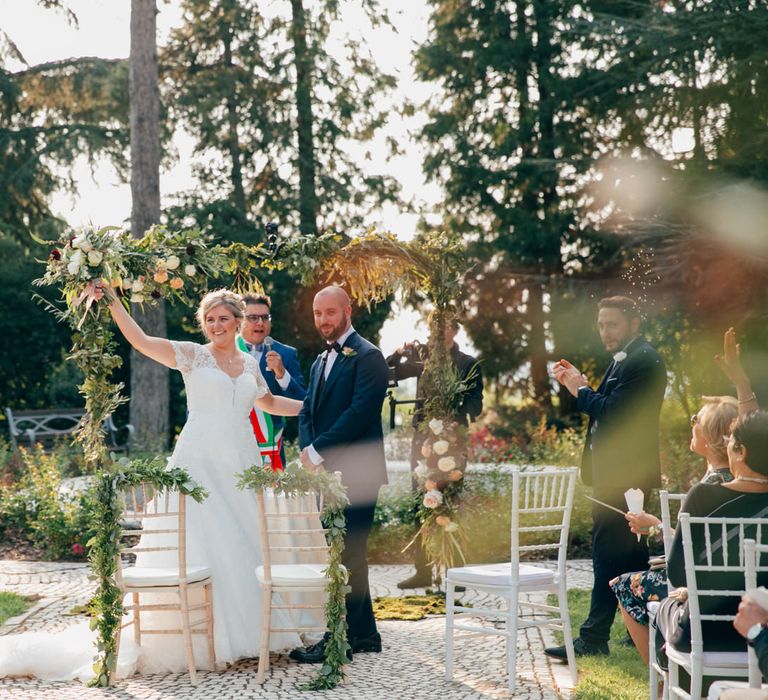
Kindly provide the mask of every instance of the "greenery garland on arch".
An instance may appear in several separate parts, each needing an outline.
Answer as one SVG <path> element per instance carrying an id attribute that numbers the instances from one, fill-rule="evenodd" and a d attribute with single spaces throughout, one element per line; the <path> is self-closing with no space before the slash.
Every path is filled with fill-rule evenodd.
<path id="1" fill-rule="evenodd" d="M 332 689 L 344 679 L 344 666 L 347 662 L 347 651 L 351 649 L 347 639 L 347 629 L 345 605 L 345 597 L 348 590 L 348 573 L 341 563 L 346 529 L 344 510 L 349 503 L 345 488 L 341 483 L 339 476 L 322 470 L 310 471 L 297 464 L 287 464 L 284 470 L 264 469 L 262 465 L 254 465 L 239 476 L 238 487 L 256 490 L 268 488 L 288 496 L 297 496 L 311 491 L 320 494 L 323 500 L 322 522 L 327 531 L 326 536 L 329 547 L 328 564 L 326 570 L 328 581 L 327 586 L 326 619 L 328 638 L 325 643 L 325 660 L 317 676 L 304 689 L 313 690 Z"/>

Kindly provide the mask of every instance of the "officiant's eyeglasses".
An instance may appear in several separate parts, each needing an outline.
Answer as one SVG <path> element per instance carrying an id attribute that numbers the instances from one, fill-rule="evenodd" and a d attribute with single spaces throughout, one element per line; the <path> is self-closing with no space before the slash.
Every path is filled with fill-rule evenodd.
<path id="1" fill-rule="evenodd" d="M 698 422 L 699 418 L 698 414 L 693 414 L 690 418 L 690 425 L 691 427 L 695 426 Z"/>
<path id="2" fill-rule="evenodd" d="M 251 314 L 245 316 L 245 319 L 250 322 L 254 323 L 260 320 L 264 322 L 267 322 L 271 320 L 271 314 Z"/>

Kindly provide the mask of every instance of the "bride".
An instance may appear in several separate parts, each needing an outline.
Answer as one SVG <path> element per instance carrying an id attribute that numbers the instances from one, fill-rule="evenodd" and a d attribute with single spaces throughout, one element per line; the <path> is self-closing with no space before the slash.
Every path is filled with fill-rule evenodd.
<path id="1" fill-rule="evenodd" d="M 188 417 L 168 464 L 183 468 L 210 493 L 201 505 L 189 499 L 187 509 L 187 565 L 210 567 L 213 581 L 214 643 L 217 662 L 231 662 L 241 658 L 258 656 L 262 625 L 260 593 L 254 573 L 261 560 L 255 499 L 236 488 L 236 473 L 260 460 L 259 448 L 248 417 L 254 404 L 270 415 L 297 416 L 302 402 L 271 395 L 255 359 L 237 348 L 236 339 L 245 309 L 241 296 L 224 289 L 208 293 L 201 302 L 195 318 L 209 343 L 179 342 L 146 335 L 108 288 L 97 281 L 94 285 L 96 300 L 108 295 L 109 310 L 120 331 L 137 351 L 182 373 L 187 395 Z M 25 634 L 0 638 L 0 675 L 25 675 L 61 679 L 87 676 L 94 650 L 87 644 L 53 644 L 56 663 L 47 664 L 39 644 L 58 635 Z M 182 639 L 176 636 L 150 635 L 142 638 L 142 646 L 138 653 L 138 670 L 142 672 L 179 671 L 186 669 Z M 168 552 L 139 554 L 138 566 L 169 566 Z M 273 650 L 287 648 L 297 641 L 283 634 L 272 641 Z M 119 675 L 127 673 L 123 650 L 127 635 L 123 635 Z M 62 664 L 62 650 L 69 649 L 74 657 Z M 208 657 L 202 646 L 194 655 L 200 661 Z M 29 641 L 35 653 L 23 652 Z M 138 652 L 126 645 L 125 655 Z M 82 630 L 92 643 L 94 637 Z"/>

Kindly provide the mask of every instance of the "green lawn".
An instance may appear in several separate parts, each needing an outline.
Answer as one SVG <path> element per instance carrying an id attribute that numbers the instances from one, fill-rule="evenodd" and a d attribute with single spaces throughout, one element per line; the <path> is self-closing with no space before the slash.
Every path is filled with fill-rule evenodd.
<path id="1" fill-rule="evenodd" d="M 22 613 L 29 607 L 30 603 L 27 599 L 14 593 L 4 592 L 0 592 L 0 625 L 8 619 Z"/>
<path id="2" fill-rule="evenodd" d="M 626 630 L 618 612 L 611 632 L 610 655 L 606 657 L 578 657 L 577 662 L 579 681 L 573 696 L 579 700 L 645 700 L 648 696 L 648 670 L 634 647 L 626 647 L 618 643 L 626 636 Z M 578 634 L 578 628 L 587 616 L 590 600 L 590 590 L 577 590 L 568 591 L 568 600 L 574 639 Z"/>

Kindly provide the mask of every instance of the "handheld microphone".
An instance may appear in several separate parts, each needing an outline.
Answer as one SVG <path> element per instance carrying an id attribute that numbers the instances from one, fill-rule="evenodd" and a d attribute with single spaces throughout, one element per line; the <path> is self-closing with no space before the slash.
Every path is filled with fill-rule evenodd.
<path id="1" fill-rule="evenodd" d="M 268 353 L 272 350 L 273 340 L 271 336 L 266 336 L 263 341 L 263 350 L 264 354 Z M 267 367 L 267 371 L 274 371 L 268 367 Z"/>

